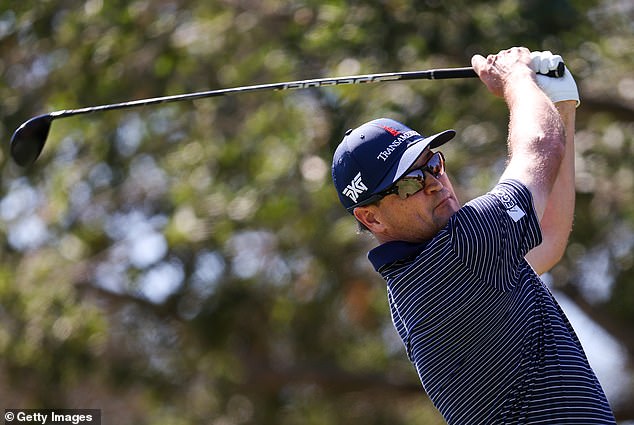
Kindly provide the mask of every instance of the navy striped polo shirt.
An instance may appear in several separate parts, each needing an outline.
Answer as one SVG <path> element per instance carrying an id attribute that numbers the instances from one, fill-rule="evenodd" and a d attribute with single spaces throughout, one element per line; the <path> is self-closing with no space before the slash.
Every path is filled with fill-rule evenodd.
<path id="1" fill-rule="evenodd" d="M 424 243 L 388 242 L 372 250 L 368 255 L 375 268 L 386 279 L 392 319 L 427 394 L 449 424 L 616 424 L 605 395 L 568 320 L 548 289 L 524 258 L 528 251 L 541 243 L 541 232 L 529 190 L 518 181 L 508 180 L 499 183 L 491 192 L 464 205 L 434 238 Z"/>

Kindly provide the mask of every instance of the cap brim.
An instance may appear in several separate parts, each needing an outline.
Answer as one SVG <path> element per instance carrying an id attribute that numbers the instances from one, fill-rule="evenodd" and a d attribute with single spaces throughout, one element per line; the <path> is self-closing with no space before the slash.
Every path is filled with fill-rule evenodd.
<path id="1" fill-rule="evenodd" d="M 393 166 L 386 175 L 377 188 L 374 193 L 379 193 L 385 190 L 391 186 L 409 171 L 409 170 L 426 148 L 436 148 L 444 144 L 454 138 L 456 134 L 455 130 L 450 129 L 419 140 L 412 143 L 403 154 L 398 163 Z"/>

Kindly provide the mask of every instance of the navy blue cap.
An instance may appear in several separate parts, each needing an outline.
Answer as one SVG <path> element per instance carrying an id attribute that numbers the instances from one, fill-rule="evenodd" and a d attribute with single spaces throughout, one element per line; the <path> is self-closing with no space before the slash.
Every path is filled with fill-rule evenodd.
<path id="1" fill-rule="evenodd" d="M 386 118 L 379 118 L 366 123 L 353 130 L 348 130 L 335 152 L 332 167 L 332 177 L 341 203 L 351 213 L 355 208 L 375 201 L 377 194 L 387 189 L 407 173 L 407 172 L 426 148 L 435 148 L 452 139 L 456 134 L 454 130 L 449 130 L 427 137 L 394 120 Z"/>

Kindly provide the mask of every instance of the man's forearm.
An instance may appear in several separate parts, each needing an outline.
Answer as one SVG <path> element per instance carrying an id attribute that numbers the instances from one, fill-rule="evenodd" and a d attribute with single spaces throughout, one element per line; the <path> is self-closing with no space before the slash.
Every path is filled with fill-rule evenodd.
<path id="1" fill-rule="evenodd" d="M 541 274 L 547 271 L 559 262 L 565 251 L 573 222 L 575 202 L 575 159 L 574 142 L 576 107 L 576 101 L 562 101 L 555 104 L 565 128 L 565 153 L 559 169 L 558 174 L 547 201 L 546 208 L 540 222 L 542 230 L 543 242 L 528 254 L 526 258 L 536 271 Z"/>
<path id="2" fill-rule="evenodd" d="M 555 103 L 560 115 L 565 128 L 565 153 L 554 185 L 549 198 L 547 208 L 552 213 L 543 219 L 552 219 L 559 220 L 559 225 L 568 224 L 563 231 L 568 234 L 572 225 L 575 202 L 575 150 L 574 146 L 576 105 L 576 101 L 564 101 Z"/>

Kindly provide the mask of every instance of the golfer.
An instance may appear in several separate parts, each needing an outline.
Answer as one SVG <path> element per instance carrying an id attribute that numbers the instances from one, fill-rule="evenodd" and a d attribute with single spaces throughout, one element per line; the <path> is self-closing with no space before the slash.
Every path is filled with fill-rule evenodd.
<path id="1" fill-rule="evenodd" d="M 616 424 L 608 401 L 567 318 L 539 276 L 550 269 L 563 255 L 572 225 L 574 205 L 574 119 L 579 97 L 575 82 L 568 70 L 562 79 L 536 75 L 556 68 L 562 57 L 546 52 L 530 52 L 525 48 L 513 48 L 488 57 L 474 56 L 471 65 L 492 94 L 504 98 L 509 110 L 508 163 L 497 185 L 488 193 L 461 206 L 446 171 L 444 155 L 436 149 L 454 137 L 455 131 L 449 130 L 427 137 L 391 119 L 380 118 L 348 131 L 334 154 L 332 170 L 334 183 L 342 204 L 380 244 L 369 253 L 371 263 L 387 282 L 387 294 L 393 322 L 432 402 L 450 424 Z"/>

